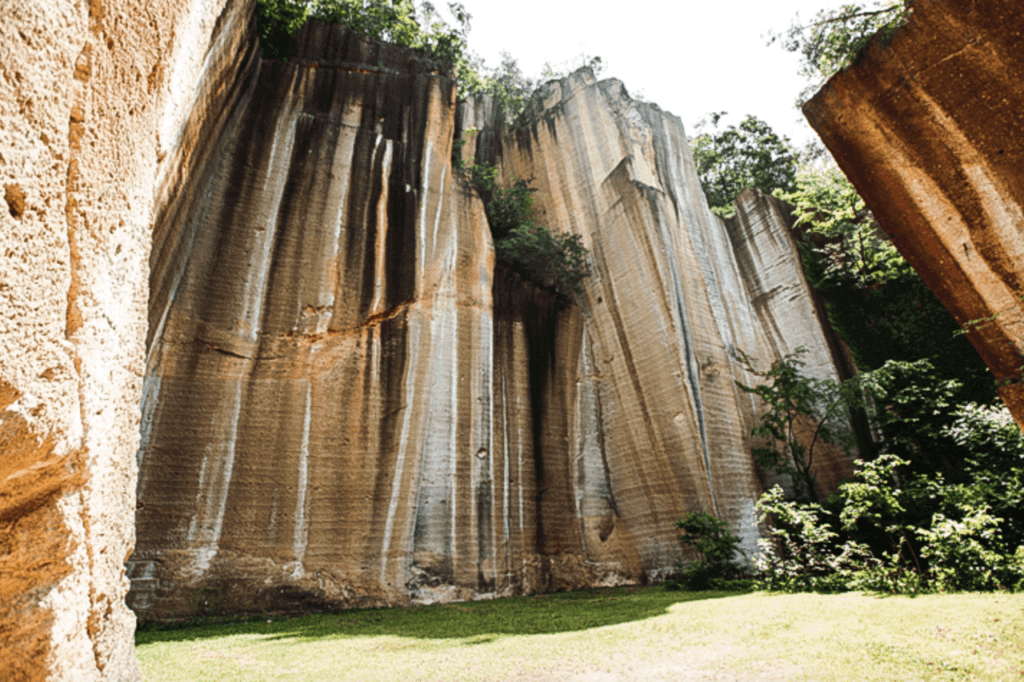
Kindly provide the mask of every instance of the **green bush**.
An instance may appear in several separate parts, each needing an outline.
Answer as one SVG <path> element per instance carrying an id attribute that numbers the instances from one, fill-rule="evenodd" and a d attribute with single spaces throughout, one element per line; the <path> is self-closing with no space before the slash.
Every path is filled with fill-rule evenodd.
<path id="1" fill-rule="evenodd" d="M 840 485 L 838 493 L 821 504 L 785 500 L 780 488 L 767 492 L 758 503 L 760 518 L 771 529 L 755 560 L 760 585 L 768 590 L 870 590 L 897 592 L 1016 589 L 1024 586 L 1024 520 L 1020 511 L 1024 500 L 1024 438 L 1005 408 L 952 403 L 958 382 L 937 380 L 929 362 L 891 363 L 849 382 L 872 399 L 876 424 L 883 439 L 875 459 L 859 462 L 854 477 Z"/>
<path id="2" fill-rule="evenodd" d="M 494 242 L 498 260 L 531 282 L 570 298 L 575 294 L 582 293 L 581 280 L 589 275 L 586 250 L 579 235 L 554 234 L 542 226 L 519 225 L 511 230 L 507 237 Z"/>
<path id="3" fill-rule="evenodd" d="M 740 538 L 730 532 L 727 523 L 704 511 L 693 511 L 677 521 L 676 525 L 682 532 L 678 537 L 681 545 L 696 552 L 699 558 L 692 561 L 680 560 L 677 565 L 681 573 L 679 584 L 670 583 L 667 589 L 680 588 L 696 592 L 712 589 L 733 590 L 749 589 L 751 582 L 741 576 L 742 572 L 735 562 L 739 549 Z"/>
<path id="4" fill-rule="evenodd" d="M 582 292 L 581 281 L 589 275 L 588 253 L 579 235 L 556 234 L 536 223 L 532 195 L 534 191 L 527 180 L 517 178 L 504 187 L 498 182 L 498 170 L 488 164 L 476 164 L 468 168 L 474 183 L 484 201 L 486 214 L 495 243 L 496 254 L 498 261 L 530 282 L 570 298 Z"/>
<path id="5" fill-rule="evenodd" d="M 838 532 L 824 519 L 832 515 L 819 504 L 787 500 L 782 489 L 776 486 L 763 495 L 756 506 L 760 521 L 770 528 L 770 537 L 759 540 L 759 552 L 755 559 L 758 585 L 764 589 L 783 591 L 810 591 L 833 592 L 849 589 L 850 581 L 858 571 L 875 568 L 878 563 L 865 545 L 852 541 L 840 542 Z"/>

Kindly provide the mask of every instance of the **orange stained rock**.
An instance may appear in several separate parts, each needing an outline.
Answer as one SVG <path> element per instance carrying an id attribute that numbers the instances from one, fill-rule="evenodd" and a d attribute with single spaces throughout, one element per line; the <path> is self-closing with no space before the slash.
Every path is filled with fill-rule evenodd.
<path id="1" fill-rule="evenodd" d="M 803 109 L 807 117 L 896 246 L 961 325 L 999 383 L 999 393 L 1020 425 L 1024 425 L 1024 390 L 1021 385 L 1024 362 L 1024 235 L 1024 30 L 1024 13 L 1014 0 L 987 0 L 967 3 L 954 0 L 920 0 L 914 4 L 910 20 L 889 42 L 874 41 L 854 65 L 833 77 Z"/>

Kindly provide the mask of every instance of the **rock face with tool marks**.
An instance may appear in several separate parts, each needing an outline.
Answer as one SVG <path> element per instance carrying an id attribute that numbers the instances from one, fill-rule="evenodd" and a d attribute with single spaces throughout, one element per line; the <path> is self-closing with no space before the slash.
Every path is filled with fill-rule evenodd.
<path id="1" fill-rule="evenodd" d="M 156 214 L 188 177 L 205 151 L 195 144 L 200 131 L 215 134 L 245 66 L 256 59 L 252 3 L 221 0 L 49 0 L 45 2 L 5 3 L 0 35 L 0 210 L 0 652 L 0 680 L 133 680 L 141 676 L 133 652 L 134 616 L 124 603 L 128 587 L 123 564 L 134 547 L 134 515 L 140 403 L 144 371 L 150 246 Z"/>
<path id="2" fill-rule="evenodd" d="M 908 24 L 887 43 L 875 41 L 851 67 L 833 77 L 803 109 L 806 115 L 897 248 L 961 325 L 997 380 L 1000 394 L 1020 426 L 1024 424 L 1022 301 L 1024 297 L 1024 110 L 1024 13 L 1014 0 L 917 0 Z"/>
<path id="3" fill-rule="evenodd" d="M 251 2 L 170 0 L 73 3 L 58 1 L 16 10 L 2 28 L 0 166 L 6 211 L 0 212 L 0 440 L 2 444 L 0 676 L 13 679 L 137 679 L 126 599 L 141 618 L 172 619 L 212 612 L 419 603 L 652 580 L 673 569 L 678 548 L 674 521 L 688 510 L 707 509 L 730 521 L 750 550 L 758 533 L 752 505 L 767 480 L 751 461 L 749 434 L 759 408 L 733 381 L 749 381 L 731 355 L 740 348 L 764 365 L 803 344 L 815 376 L 836 376 L 833 353 L 796 258 L 783 206 L 754 192 L 740 196 L 738 217 L 724 223 L 707 210 L 679 120 L 583 70 L 543 88 L 521 126 L 511 131 L 484 98 L 456 106 L 454 83 L 424 54 L 364 39 L 343 28 L 313 22 L 303 30 L 289 62 L 260 61 Z M 542 290 L 497 264 L 482 202 L 465 172 L 451 163 L 453 140 L 471 120 L 479 129 L 467 154 L 488 153 L 506 175 L 534 177 L 539 218 L 552 230 L 579 234 L 591 252 L 592 275 L 573 301 Z M 818 477 L 826 488 L 846 463 L 833 453 L 822 459 Z"/>
<path id="4" fill-rule="evenodd" d="M 728 226 L 706 208 L 679 119 L 629 99 L 618 81 L 595 82 L 588 70 L 547 86 L 524 127 L 509 133 L 484 98 L 465 104 L 459 121 L 481 117 L 477 142 L 498 145 L 503 173 L 535 178 L 541 220 L 556 230 L 579 233 L 592 253 L 594 273 L 574 302 L 536 288 L 496 264 L 486 216 L 467 173 L 450 162 L 457 120 L 453 84 L 419 53 L 368 41 L 340 27 L 312 22 L 297 37 L 296 56 L 286 63 L 264 61 L 216 145 L 208 169 L 185 189 L 189 197 L 156 228 L 162 254 L 153 261 L 150 353 L 143 406 L 137 549 L 131 561 L 131 607 L 147 618 L 172 618 L 214 611 L 417 603 L 649 580 L 672 570 L 678 550 L 674 521 L 690 509 L 707 509 L 728 518 L 751 550 L 758 533 L 752 506 L 763 485 L 749 453 L 756 404 L 733 383 L 745 377 L 729 353 L 739 347 L 766 364 L 800 344 L 810 347 L 811 371 L 822 378 L 836 373 L 781 207 L 752 192 L 740 197 L 741 214 Z"/>

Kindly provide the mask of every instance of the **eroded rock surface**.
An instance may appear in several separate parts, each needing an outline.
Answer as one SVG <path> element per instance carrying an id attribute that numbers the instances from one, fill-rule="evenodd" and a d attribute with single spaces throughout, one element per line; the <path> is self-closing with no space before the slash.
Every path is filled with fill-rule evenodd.
<path id="1" fill-rule="evenodd" d="M 524 120 L 509 132 L 487 102 L 470 101 L 461 117 L 465 125 L 477 127 L 475 157 L 480 161 L 496 160 L 506 178 L 532 178 L 539 222 L 558 232 L 579 234 L 592 255 L 592 273 L 580 298 L 601 408 L 601 440 L 619 513 L 635 539 L 643 568 L 652 573 L 671 566 L 677 547 L 671 524 L 690 509 L 713 511 L 742 531 L 748 552 L 753 553 L 757 533 L 752 506 L 764 483 L 750 461 L 750 433 L 758 406 L 734 382 L 754 383 L 734 359 L 736 349 L 750 354 L 761 368 L 802 345 L 808 349 L 806 371 L 819 378 L 836 378 L 836 362 L 801 268 L 784 209 L 773 200 L 748 190 L 737 199 L 738 215 L 727 225 L 708 209 L 680 120 L 652 104 L 631 100 L 619 80 L 596 81 L 585 68 L 563 80 L 547 84 L 535 93 Z M 823 491 L 850 470 L 846 459 L 830 450 L 819 470 Z M 502 130 L 492 148 L 487 147 L 489 130 Z"/>
<path id="2" fill-rule="evenodd" d="M 1020 425 L 1024 425 L 1024 388 L 1021 383 L 1024 348 L 1021 301 L 1024 296 L 1024 91 L 1024 12 L 1015 0 L 917 0 L 909 23 L 888 43 L 875 42 L 853 66 L 835 76 L 804 108 L 805 114 L 900 251 L 961 325 L 968 325 L 969 337 L 1001 386 L 999 392 Z"/>
<path id="3" fill-rule="evenodd" d="M 49 0 L 45 2 L 4 3 L 0 42 L 0 184 L 5 201 L 0 214 L 0 646 L 0 678 L 7 680 L 132 680 L 140 676 L 133 652 L 134 617 L 123 602 L 128 586 L 123 563 L 133 549 L 139 406 L 144 369 L 150 240 L 162 179 L 183 168 L 175 159 L 191 152 L 183 124 L 200 101 L 198 117 L 217 117 L 216 64 L 236 59 L 238 47 L 253 47 L 252 3 L 221 0 L 108 0 L 90 3 Z"/>
<path id="4" fill-rule="evenodd" d="M 195 173 L 157 226 L 152 278 L 151 341 L 143 407 L 137 550 L 129 563 L 134 586 L 128 602 L 141 616 L 166 620 L 207 612 L 328 606 L 404 604 L 643 581 L 672 569 L 678 549 L 673 522 L 689 509 L 715 510 L 741 530 L 747 550 L 758 536 L 752 506 L 763 484 L 750 455 L 749 435 L 757 407 L 733 382 L 744 377 L 729 353 L 740 347 L 765 364 L 800 345 L 809 346 L 814 372 L 834 377 L 835 369 L 782 215 L 768 199 L 751 193 L 741 198 L 741 216 L 730 229 L 706 208 L 679 119 L 628 98 L 618 81 L 596 82 L 587 70 L 549 86 L 536 105 L 532 124 L 509 134 L 486 99 L 468 104 L 459 120 L 477 122 L 474 148 L 499 149 L 503 172 L 536 178 L 538 204 L 549 227 L 581 234 L 593 255 L 594 273 L 575 304 L 533 287 L 496 265 L 482 205 L 465 172 L 450 164 L 456 113 L 453 84 L 417 53 L 369 42 L 341 28 L 312 22 L 299 36 L 298 57 L 286 63 L 262 62 L 249 88 L 228 84 L 240 97 L 234 116 L 209 146 L 209 167 Z"/>

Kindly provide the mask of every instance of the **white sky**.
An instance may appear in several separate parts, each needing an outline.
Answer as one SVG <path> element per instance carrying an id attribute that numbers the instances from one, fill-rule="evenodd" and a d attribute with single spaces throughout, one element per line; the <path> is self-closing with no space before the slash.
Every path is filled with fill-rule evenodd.
<path id="1" fill-rule="evenodd" d="M 560 0 L 461 0 L 472 16 L 469 48 L 483 57 L 488 67 L 498 66 L 503 48 L 512 53 L 527 76 L 537 76 L 545 62 L 567 61 L 582 52 L 601 56 L 607 68 L 602 76 L 622 79 L 631 95 L 638 94 L 680 117 L 690 135 L 701 116 L 713 111 L 729 111 L 725 123 L 736 124 L 748 113 L 758 116 L 798 145 L 816 136 L 793 105 L 797 95 L 807 84 L 798 74 L 798 57 L 777 45 L 767 46 L 763 33 L 787 30 L 797 12 L 805 22 L 820 9 L 836 7 L 851 0 L 678 0 L 674 2 L 643 0 L 579 3 Z M 447 6 L 445 0 L 434 0 L 439 9 Z"/>

